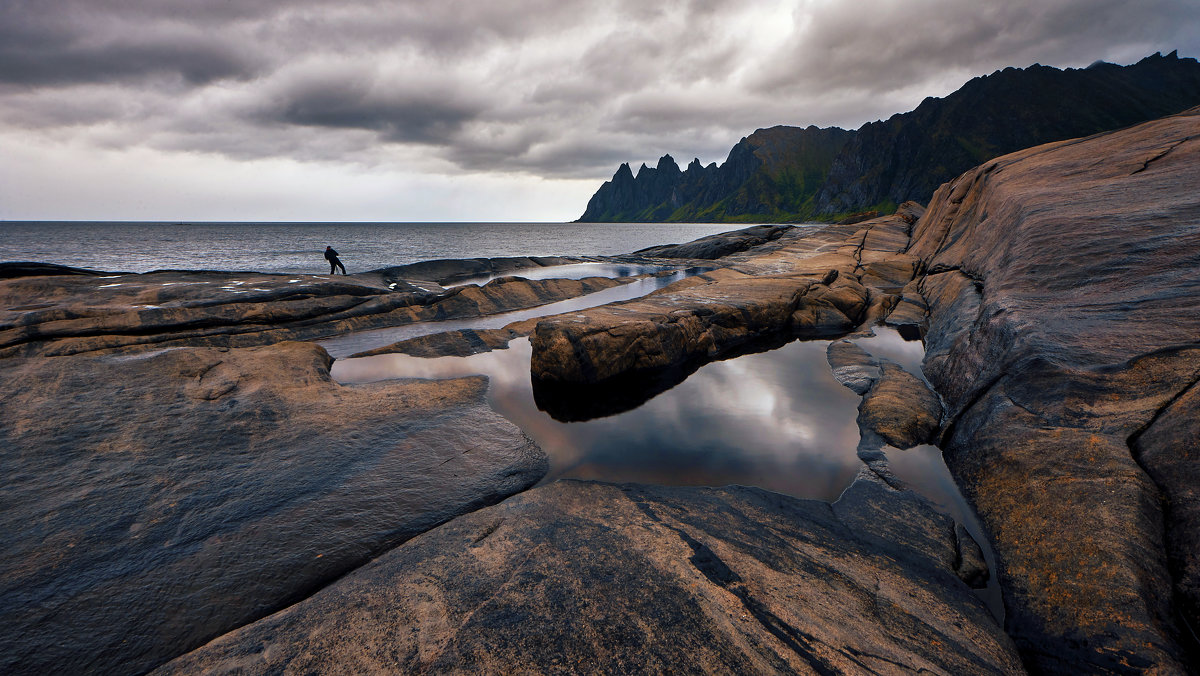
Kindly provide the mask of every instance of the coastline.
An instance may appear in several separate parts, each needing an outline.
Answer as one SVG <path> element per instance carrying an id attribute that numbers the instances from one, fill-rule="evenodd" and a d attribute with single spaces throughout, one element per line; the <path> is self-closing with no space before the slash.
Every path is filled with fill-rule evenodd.
<path id="1" fill-rule="evenodd" d="M 329 353 L 305 340 L 407 322 L 488 315 L 612 288 L 626 279 L 525 280 L 508 276 L 460 288 L 384 270 L 337 280 L 231 273 L 160 273 L 101 289 L 95 276 L 21 276 L 3 281 L 6 312 L 0 361 L 7 383 L 2 428 L 12 470 L 4 526 L 20 536 L 5 562 L 5 606 L 16 609 L 0 652 L 10 673 L 50 670 L 147 671 L 455 668 L 499 671 L 569 664 L 746 667 L 765 671 L 927 669 L 955 673 L 1062 669 L 1183 671 L 1189 659 L 1185 625 L 1197 619 L 1196 462 L 1184 440 L 1196 437 L 1200 356 L 1194 279 L 1196 197 L 1181 177 L 1196 172 L 1196 110 L 1116 132 L 1034 148 L 993 160 L 942 186 L 926 208 L 907 202 L 896 214 L 854 224 L 743 238 L 713 259 L 695 259 L 696 246 L 641 254 L 646 264 L 713 267 L 638 299 L 508 325 L 473 346 L 452 335 L 425 349 L 492 349 L 529 335 L 533 374 L 556 398 L 672 385 L 702 363 L 799 339 L 846 337 L 880 321 L 924 340 L 926 387 L 846 349 L 828 361 L 858 395 L 863 436 L 898 447 L 935 442 L 993 542 L 1007 616 L 1001 628 L 971 590 L 982 574 L 979 547 L 964 530 L 897 479 L 879 446 L 860 445 L 863 466 L 852 486 L 832 505 L 745 488 L 689 489 L 563 481 L 529 490 L 545 471 L 545 458 L 519 429 L 487 408 L 480 378 L 341 386 L 331 379 Z M 599 636 L 587 627 L 608 617 L 616 634 Z"/>

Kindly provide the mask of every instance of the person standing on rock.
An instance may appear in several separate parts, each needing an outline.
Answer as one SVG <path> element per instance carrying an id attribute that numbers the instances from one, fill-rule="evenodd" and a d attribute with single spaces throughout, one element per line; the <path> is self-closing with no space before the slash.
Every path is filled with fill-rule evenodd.
<path id="1" fill-rule="evenodd" d="M 331 266 L 330 274 L 336 274 L 336 270 L 340 268 L 343 275 L 347 274 L 344 266 L 338 258 L 338 254 L 331 246 L 327 246 L 324 256 Z"/>

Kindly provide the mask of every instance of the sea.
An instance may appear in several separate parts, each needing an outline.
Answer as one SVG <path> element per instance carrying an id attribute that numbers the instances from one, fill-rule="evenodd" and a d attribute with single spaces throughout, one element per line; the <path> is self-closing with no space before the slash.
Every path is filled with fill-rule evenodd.
<path id="1" fill-rule="evenodd" d="M 435 259 L 521 256 L 617 255 L 656 245 L 687 242 L 704 236 L 744 228 L 749 224 L 680 223 L 662 224 L 630 223 L 376 223 L 354 222 L 331 223 L 185 222 L 52 222 L 0 221 L 0 261 L 28 261 L 58 264 L 104 271 L 139 272 L 167 269 L 252 271 L 296 274 L 329 272 L 323 253 L 326 246 L 332 246 L 351 273 Z"/>

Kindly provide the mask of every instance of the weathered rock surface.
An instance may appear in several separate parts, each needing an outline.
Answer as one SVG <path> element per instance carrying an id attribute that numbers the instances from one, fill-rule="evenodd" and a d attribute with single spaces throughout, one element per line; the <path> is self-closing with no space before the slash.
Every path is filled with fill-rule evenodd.
<path id="1" fill-rule="evenodd" d="M 638 300 L 596 308 L 539 322 L 532 336 L 534 352 L 531 368 L 534 378 L 549 382 L 597 384 L 620 375 L 676 368 L 700 360 L 712 360 L 752 342 L 799 336 L 814 337 L 843 334 L 857 325 L 866 308 L 867 292 L 854 278 L 826 269 L 811 275 L 750 276 L 728 269 L 694 277 Z"/>
<path id="2" fill-rule="evenodd" d="M 156 673 L 525 672 L 939 673 L 943 674 L 1022 673 L 1021 665 L 1010 642 L 955 571 L 961 555 L 954 524 L 909 491 L 895 491 L 866 470 L 836 504 L 800 500 L 752 488 L 694 489 L 561 481 L 528 492 L 419 536 L 301 603 L 223 637 L 163 667 Z"/>
<path id="3" fill-rule="evenodd" d="M 880 361 L 876 359 L 859 346 L 848 340 L 832 341 L 827 351 L 827 358 L 834 377 L 843 385 L 860 395 L 865 395 L 880 377 L 882 373 Z"/>
<path id="4" fill-rule="evenodd" d="M 704 363 L 776 347 L 796 338 L 840 337 L 884 315 L 898 297 L 886 289 L 901 290 L 920 268 L 920 260 L 904 253 L 912 226 L 924 209 L 915 203 L 906 203 L 893 215 L 864 223 L 815 230 L 792 228 L 768 243 L 722 258 L 723 268 L 680 281 L 641 299 L 547 318 L 537 324 L 532 335 L 533 355 L 531 367 L 537 403 L 559 420 L 580 420 L 625 410 L 676 384 Z"/>
<path id="5" fill-rule="evenodd" d="M 878 448 L 885 444 L 901 449 L 935 442 L 942 414 L 941 402 L 923 381 L 890 360 L 874 358 L 860 347 L 847 340 L 831 342 L 827 352 L 829 363 L 835 377 L 839 382 L 864 398 L 860 405 L 857 421 L 865 447 Z"/>
<path id="6" fill-rule="evenodd" d="M 363 274 L 369 276 L 378 276 L 387 283 L 411 280 L 428 280 L 444 286 L 455 284 L 465 280 L 479 277 L 508 275 L 524 269 L 563 265 L 591 260 L 578 257 L 534 256 L 532 257 L 514 257 L 428 260 L 406 265 L 380 269 Z"/>
<path id="7" fill-rule="evenodd" d="M 153 355 L 112 355 L 0 360 L 0 459 L 5 473 L 0 525 L 6 543 L 0 558 L 0 672 L 9 673 L 141 673 L 218 635 L 293 603 L 388 548 L 455 516 L 495 502 L 538 481 L 546 471 L 546 457 L 516 428 L 486 405 L 484 379 L 398 382 L 343 388 L 330 380 L 328 354 L 312 344 L 283 343 L 269 347 L 245 349 L 184 348 Z"/>
<path id="8" fill-rule="evenodd" d="M 758 225 L 743 229 L 704 237 L 688 243 L 651 247 L 634 252 L 639 255 L 661 258 L 678 258 L 712 260 L 753 248 L 779 238 L 793 226 L 787 225 Z"/>
<path id="9" fill-rule="evenodd" d="M 881 373 L 865 396 L 859 408 L 858 425 L 865 435 L 876 435 L 889 445 L 901 449 L 935 442 L 943 408 L 938 398 L 923 381 L 896 364 L 884 360 L 880 367 Z"/>
<path id="10" fill-rule="evenodd" d="M 289 340 L 311 340 L 351 331 L 401 325 L 415 322 L 484 315 L 541 305 L 616 286 L 627 281 L 607 278 L 525 280 L 509 276 L 481 286 L 465 286 L 433 291 L 404 284 L 388 271 L 351 276 L 274 275 L 256 273 L 166 271 L 142 274 L 87 276 L 40 275 L 0 280 L 0 356 L 56 356 L 133 346 L 157 348 L 183 346 L 247 347 Z M 448 261 L 438 261 L 442 273 L 450 269 Z"/>
<path id="11" fill-rule="evenodd" d="M 1181 618 L 1196 627 L 1197 531 L 1195 433 L 1200 410 L 1191 391 L 1200 376 L 1200 242 L 1200 196 L 1189 177 L 1200 175 L 1200 110 L 1119 131 L 1030 149 L 994 160 L 941 187 L 915 229 L 909 253 L 921 259 L 927 272 L 903 294 L 914 301 L 903 322 L 922 329 L 927 349 L 924 371 L 947 403 L 951 423 L 942 442 L 950 468 L 993 536 L 1005 598 L 1008 628 L 1029 666 L 1041 671 L 1182 673 L 1188 661 Z M 916 310 L 921 302 L 929 309 L 923 319 Z"/>

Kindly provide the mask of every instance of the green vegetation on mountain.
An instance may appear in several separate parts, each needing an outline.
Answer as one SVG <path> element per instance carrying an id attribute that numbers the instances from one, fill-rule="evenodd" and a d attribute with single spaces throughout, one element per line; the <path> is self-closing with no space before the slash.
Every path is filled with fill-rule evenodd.
<path id="1" fill-rule="evenodd" d="M 990 158 L 1035 145 L 1116 129 L 1200 105 L 1200 62 L 1172 54 L 1156 54 L 1128 67 L 1099 62 L 1085 69 L 1059 69 L 1036 64 L 1026 69 L 1009 68 L 973 79 L 945 98 L 927 98 L 915 110 L 861 126 L 857 131 L 779 126 L 755 131 L 735 145 L 722 165 L 693 162 L 683 172 L 668 154 L 653 169 L 643 164 L 635 176 L 627 163 L 594 194 L 580 220 L 587 222 L 781 222 L 835 219 L 872 209 L 886 213 L 905 200 L 927 201 L 939 184 Z"/>

